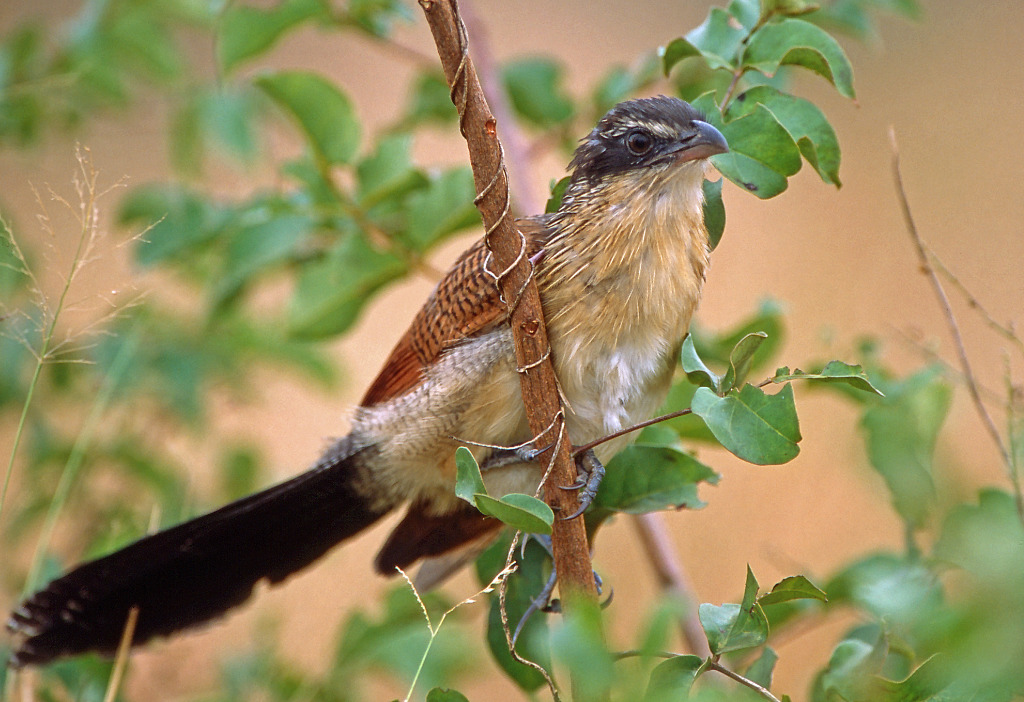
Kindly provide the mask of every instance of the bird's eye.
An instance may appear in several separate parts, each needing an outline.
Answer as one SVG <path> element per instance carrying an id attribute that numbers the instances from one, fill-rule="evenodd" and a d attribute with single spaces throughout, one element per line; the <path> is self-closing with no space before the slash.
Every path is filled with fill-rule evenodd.
<path id="1" fill-rule="evenodd" d="M 641 156 L 649 152 L 653 145 L 653 138 L 651 134 L 641 129 L 634 129 L 626 135 L 625 143 L 630 152 L 637 156 Z"/>

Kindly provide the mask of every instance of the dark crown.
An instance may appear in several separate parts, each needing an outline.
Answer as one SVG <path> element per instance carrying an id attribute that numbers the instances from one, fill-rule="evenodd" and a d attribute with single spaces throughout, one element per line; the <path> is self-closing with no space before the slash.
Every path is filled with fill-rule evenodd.
<path id="1" fill-rule="evenodd" d="M 590 134 L 582 140 L 569 165 L 573 180 L 596 180 L 606 176 L 650 165 L 658 160 L 668 146 L 696 131 L 695 120 L 704 121 L 704 114 L 678 98 L 662 96 L 632 100 L 620 103 L 605 114 Z M 649 147 L 645 149 L 631 148 L 630 137 L 636 142 Z M 642 144 L 641 139 L 649 139 L 651 144 Z"/>

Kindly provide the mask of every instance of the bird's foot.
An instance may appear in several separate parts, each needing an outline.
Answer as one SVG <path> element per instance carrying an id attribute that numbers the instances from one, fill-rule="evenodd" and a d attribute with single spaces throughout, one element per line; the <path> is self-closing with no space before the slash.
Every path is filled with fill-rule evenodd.
<path id="1" fill-rule="evenodd" d="M 605 475 L 605 468 L 597 458 L 592 449 L 589 449 L 576 458 L 578 476 L 577 481 L 570 485 L 560 487 L 567 490 L 581 490 L 578 496 L 579 502 L 579 508 L 571 515 L 564 517 L 567 521 L 573 519 L 583 514 L 593 501 L 596 496 L 599 486 Z"/>

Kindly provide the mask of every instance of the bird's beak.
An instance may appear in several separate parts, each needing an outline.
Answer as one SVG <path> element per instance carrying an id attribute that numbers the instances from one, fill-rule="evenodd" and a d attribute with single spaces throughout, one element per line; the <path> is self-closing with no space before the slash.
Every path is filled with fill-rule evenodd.
<path id="1" fill-rule="evenodd" d="M 694 120 L 693 124 L 696 128 L 696 134 L 680 141 L 676 147 L 670 151 L 677 163 L 688 162 L 706 158 L 714 155 L 729 152 L 729 147 L 727 141 L 720 131 L 710 124 L 699 120 Z"/>

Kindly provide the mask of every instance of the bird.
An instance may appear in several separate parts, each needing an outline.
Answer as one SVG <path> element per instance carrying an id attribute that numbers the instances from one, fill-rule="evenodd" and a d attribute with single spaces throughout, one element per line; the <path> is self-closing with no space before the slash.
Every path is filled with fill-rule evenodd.
<path id="1" fill-rule="evenodd" d="M 91 651 L 109 655 L 117 650 L 131 610 L 137 611 L 132 645 L 206 624 L 248 600 L 258 582 L 279 583 L 403 505 L 407 509 L 376 555 L 375 569 L 386 576 L 422 560 L 438 581 L 497 536 L 502 525 L 455 496 L 455 448 L 466 444 L 478 459 L 489 494 L 536 491 L 545 468 L 523 452 L 506 449 L 530 441 L 506 305 L 486 268 L 487 250 L 481 240 L 464 252 L 440 281 L 388 357 L 352 415 L 349 433 L 331 444 L 310 469 L 290 479 L 73 568 L 21 602 L 7 624 L 16 642 L 9 664 L 17 669 Z M 703 184 L 710 157 L 729 151 L 726 139 L 697 109 L 677 98 L 662 95 L 625 101 L 611 108 L 579 143 L 569 164 L 569 181 L 557 211 L 517 219 L 535 272 L 569 435 L 579 445 L 620 431 L 653 416 L 666 397 L 680 349 L 706 279 L 711 251 L 703 216 Z M 632 439 L 624 435 L 594 448 L 594 466 L 600 465 Z"/>

